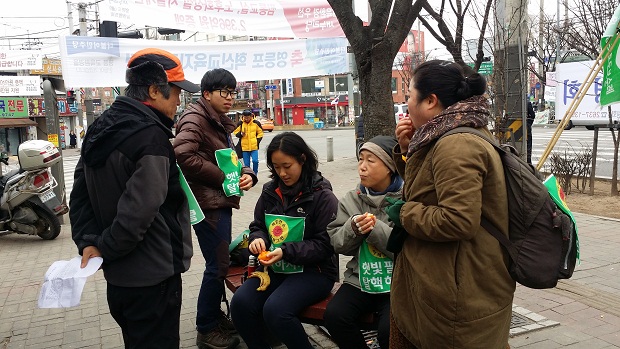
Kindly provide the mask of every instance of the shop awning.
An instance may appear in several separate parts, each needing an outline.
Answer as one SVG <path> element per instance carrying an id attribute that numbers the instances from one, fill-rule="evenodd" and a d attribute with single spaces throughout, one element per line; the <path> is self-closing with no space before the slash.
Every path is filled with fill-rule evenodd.
<path id="1" fill-rule="evenodd" d="M 22 127 L 31 126 L 36 126 L 37 122 L 33 121 L 28 118 L 0 118 L 0 128 Z"/>

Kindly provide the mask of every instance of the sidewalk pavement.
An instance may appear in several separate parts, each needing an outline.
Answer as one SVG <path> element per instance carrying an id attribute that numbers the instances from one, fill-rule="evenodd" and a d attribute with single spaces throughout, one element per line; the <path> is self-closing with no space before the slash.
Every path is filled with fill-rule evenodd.
<path id="1" fill-rule="evenodd" d="M 577 267 L 572 279 L 560 282 L 557 288 L 548 290 L 535 290 L 518 286 L 514 301 L 514 310 L 520 320 L 513 328 L 514 335 L 509 341 L 512 348 L 620 348 L 620 220 L 581 214 L 576 214 L 579 228 L 581 251 L 581 264 Z M 17 348 L 123 348 L 123 343 L 119 328 L 110 315 L 106 300 L 106 284 L 101 271 L 89 278 L 85 287 L 80 306 L 66 309 L 37 309 L 37 299 L 45 272 L 55 260 L 67 260 L 77 255 L 76 248 L 71 239 L 69 224 L 64 224 L 60 237 L 49 242 L 35 237 L 13 234 L 0 237 L 0 349 Z M 183 275 L 184 286 L 181 319 L 181 348 L 195 348 L 195 309 L 203 270 L 204 260 L 194 239 L 195 252 L 190 270 Z M 320 164 L 319 169 L 331 182 L 336 196 L 341 197 L 357 183 L 356 159 L 348 158 Z M 233 236 L 243 231 L 252 219 L 254 205 L 269 174 L 266 167 L 260 167 L 258 187 L 248 191 L 241 201 L 241 209 L 233 213 Z M 307 325 L 306 331 L 317 348 L 337 348 L 317 327 Z M 341 257 L 341 269 L 346 264 L 347 258 Z M 246 348 L 242 343 L 238 348 Z"/>

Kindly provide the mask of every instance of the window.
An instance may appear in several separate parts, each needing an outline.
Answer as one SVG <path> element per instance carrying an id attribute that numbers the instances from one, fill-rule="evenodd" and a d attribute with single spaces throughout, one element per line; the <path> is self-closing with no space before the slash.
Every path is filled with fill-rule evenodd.
<path id="1" fill-rule="evenodd" d="M 318 93 L 322 92 L 324 84 L 323 80 L 322 79 L 310 78 L 302 78 L 301 81 L 302 89 L 302 93 Z"/>
<path id="2" fill-rule="evenodd" d="M 391 80 L 391 89 L 393 94 L 396 94 L 397 92 L 397 81 L 398 79 L 394 77 L 392 77 Z"/>

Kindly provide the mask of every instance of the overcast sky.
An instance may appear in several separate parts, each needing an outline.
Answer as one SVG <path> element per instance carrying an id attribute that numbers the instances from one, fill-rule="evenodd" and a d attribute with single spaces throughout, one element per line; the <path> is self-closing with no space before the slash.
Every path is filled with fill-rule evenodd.
<path id="1" fill-rule="evenodd" d="M 31 47 L 39 49 L 50 58 L 59 58 L 58 35 L 70 34 L 67 4 L 66 0 L 3 0 L 3 10 L 0 16 L 0 50 L 19 49 Z M 432 37 L 430 33 L 426 33 L 426 50 L 433 50 L 433 58 L 450 58 L 447 53 Z M 556 0 L 531 0 L 528 7 L 530 13 L 537 14 L 540 5 L 540 1 L 544 1 L 545 8 L 548 15 L 555 16 Z M 475 24 L 470 19 L 465 34 L 466 39 L 476 38 Z M 72 5 L 73 13 L 73 29 L 79 29 L 77 1 Z M 88 18 L 95 18 L 94 6 L 90 6 L 93 12 L 89 13 Z M 418 24 L 413 24 L 415 30 Z M 93 31 L 88 33 L 93 36 Z M 473 0 L 480 2 L 484 0 Z"/>

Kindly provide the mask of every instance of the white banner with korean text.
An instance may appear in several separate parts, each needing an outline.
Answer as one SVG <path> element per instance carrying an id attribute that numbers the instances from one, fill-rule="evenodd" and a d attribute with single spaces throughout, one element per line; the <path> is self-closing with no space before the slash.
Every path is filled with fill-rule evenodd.
<path id="1" fill-rule="evenodd" d="M 41 80 L 39 76 L 0 76 L 0 96 L 40 96 L 42 92 L 41 86 Z"/>
<path id="2" fill-rule="evenodd" d="M 42 61 L 43 57 L 40 53 L 32 53 L 35 51 L 25 50 L 2 50 L 0 53 L 0 70 L 8 71 L 11 70 L 42 69 L 43 65 Z"/>
<path id="3" fill-rule="evenodd" d="M 558 64 L 556 75 L 557 83 L 555 97 L 555 109 L 556 121 L 564 117 L 572 101 L 576 96 L 581 85 L 585 83 L 585 79 L 595 61 L 582 61 L 580 62 L 574 62 Z M 607 107 L 601 107 L 600 100 L 603 76 L 601 71 L 597 76 L 578 106 L 570 120 L 597 120 L 603 124 L 608 122 L 608 111 Z M 612 105 L 612 114 L 614 120 L 620 118 L 620 104 Z"/>
<path id="4" fill-rule="evenodd" d="M 232 72 L 238 81 L 248 81 L 291 78 L 310 76 L 339 74 L 348 72 L 348 65 L 346 49 L 348 42 L 345 38 L 334 38 L 244 42 L 202 43 L 170 41 L 161 41 L 75 36 L 60 37 L 60 46 L 62 69 L 65 86 L 72 87 L 101 87 L 126 86 L 125 75 L 126 63 L 132 55 L 139 50 L 150 47 L 155 47 L 166 50 L 176 55 L 182 63 L 186 79 L 198 84 L 206 71 L 222 67 Z"/>
<path id="5" fill-rule="evenodd" d="M 332 8 L 326 0 L 255 0 L 251 1 L 219 0 L 104 0 L 99 5 L 101 12 L 101 19 L 142 26 L 154 26 L 217 34 L 219 35 L 258 36 L 291 38 L 345 37 Z"/>

